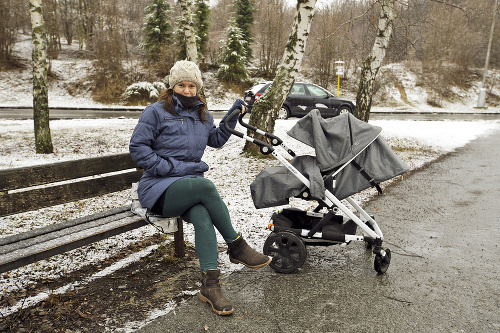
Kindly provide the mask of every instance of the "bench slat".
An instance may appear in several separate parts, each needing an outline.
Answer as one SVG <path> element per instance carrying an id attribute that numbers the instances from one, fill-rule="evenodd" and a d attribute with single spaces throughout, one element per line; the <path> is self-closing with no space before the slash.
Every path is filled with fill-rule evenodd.
<path id="1" fill-rule="evenodd" d="M 137 167 L 128 153 L 124 153 L 115 155 L 104 156 L 82 159 L 72 161 L 58 162 L 54 164 L 50 164 L 0 170 L 0 191 L 4 191 L 23 188 L 84 177 L 106 173 L 134 168 Z"/>
<path id="2" fill-rule="evenodd" d="M 35 244 L 35 245 L 10 252 L 4 255 L 0 255 L 0 273 L 24 266 L 50 257 L 54 255 L 73 250 L 86 245 L 147 225 L 147 222 L 136 216 L 130 216 L 130 217 L 112 222 L 106 225 L 102 225 L 97 227 L 92 230 L 85 230 L 71 234 L 42 243 Z"/>
<path id="3" fill-rule="evenodd" d="M 0 254 L 6 252 L 2 250 L 7 244 L 14 244 L 26 240 L 65 229 L 92 221 L 98 219 L 106 218 L 105 217 L 122 213 L 131 210 L 131 204 L 126 206 L 118 207 L 91 215 L 78 218 L 58 223 L 56 223 L 17 234 L 11 235 L 6 237 L 0 238 Z"/>
<path id="4" fill-rule="evenodd" d="M 98 196 L 131 188 L 131 184 L 138 181 L 142 175 L 142 171 L 138 170 L 133 170 L 129 172 L 100 178 L 95 178 L 83 181 L 39 188 L 28 191 L 9 193 L 0 193 L 0 217 L 33 210 L 41 208 Z"/>
<path id="5" fill-rule="evenodd" d="M 32 248 L 42 243 L 47 243 L 72 235 L 84 234 L 87 229 L 91 232 L 97 227 L 114 225 L 117 221 L 121 220 L 125 222 L 128 218 L 133 217 L 136 219 L 140 219 L 140 217 L 135 215 L 130 211 L 125 211 L 119 213 L 102 217 L 97 217 L 94 219 L 89 219 L 85 223 L 75 224 L 68 224 L 64 227 L 50 232 L 40 232 L 37 236 L 26 238 L 19 242 L 13 242 L 0 246 L 0 255 L 9 255 L 9 253 L 26 248 Z"/>
<path id="6" fill-rule="evenodd" d="M 34 236 L 30 237 L 24 237 L 24 240 L 19 242 L 11 242 L 4 245 L 0 246 L 0 273 L 24 266 L 52 256 L 78 248 L 149 224 L 140 217 L 129 211 L 122 211 L 115 214 L 111 214 L 104 215 L 100 213 L 89 216 L 84 224 L 67 223 L 67 228 L 57 230 L 50 232 L 41 232 Z M 184 245 L 183 238 L 182 219 L 177 218 L 176 223 L 171 227 L 178 227 L 174 235 L 176 248 L 176 255 L 180 257 L 184 257 Z M 174 232 L 176 228 L 172 228 L 169 232 Z"/>

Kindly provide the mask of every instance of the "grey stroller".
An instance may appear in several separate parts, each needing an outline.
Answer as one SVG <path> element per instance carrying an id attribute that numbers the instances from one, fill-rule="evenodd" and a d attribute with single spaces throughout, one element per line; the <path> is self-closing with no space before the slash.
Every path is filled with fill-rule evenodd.
<path id="1" fill-rule="evenodd" d="M 318 110 L 313 110 L 297 122 L 287 134 L 305 144 L 314 148 L 315 156 L 308 155 L 298 156 L 284 144 L 282 140 L 273 134 L 267 133 L 243 122 L 244 113 L 239 115 L 239 123 L 246 128 L 269 138 L 272 145 L 249 137 L 238 131 L 226 127 L 232 134 L 258 145 L 262 154 L 272 154 L 283 165 L 262 170 L 250 186 L 253 201 L 256 209 L 286 205 L 292 197 L 316 201 L 319 205 L 312 211 L 304 211 L 293 208 L 286 208 L 273 214 L 269 228 L 272 232 L 265 241 L 263 252 L 272 257 L 271 267 L 277 272 L 286 273 L 294 272 L 302 266 L 307 256 L 306 245 L 323 245 L 348 244 L 352 241 L 364 242 L 367 248 L 372 250 L 375 256 L 374 267 L 379 274 L 386 273 L 391 259 L 391 250 L 382 248 L 383 234 L 374 217 L 365 212 L 350 196 L 370 187 L 375 187 L 380 192 L 379 183 L 405 173 L 409 168 L 380 137 L 381 128 L 361 121 L 350 114 L 344 114 L 328 119 L 323 119 Z M 281 146 L 293 158 L 289 161 L 272 146 Z M 341 201 L 346 200 L 352 207 L 352 211 Z M 361 230 L 362 235 L 357 234 L 358 226 Z M 237 112 L 233 112 L 229 117 L 234 117 Z"/>

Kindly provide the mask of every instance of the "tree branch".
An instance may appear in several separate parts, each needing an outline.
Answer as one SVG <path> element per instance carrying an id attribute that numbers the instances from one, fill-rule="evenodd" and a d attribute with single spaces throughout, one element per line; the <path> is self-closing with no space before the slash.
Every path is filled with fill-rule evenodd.
<path id="1" fill-rule="evenodd" d="M 460 6 L 450 3 L 446 1 L 440 0 L 431 0 L 429 1 L 442 4 L 459 9 L 467 16 L 467 10 Z"/>
<path id="2" fill-rule="evenodd" d="M 344 26 L 348 24 L 352 24 L 355 21 L 366 16 L 366 15 L 374 6 L 378 1 L 374 1 L 371 6 L 361 14 L 351 19 L 340 24 L 336 30 L 332 33 L 324 37 L 318 38 L 316 39 L 318 40 L 322 40 L 327 39 L 337 34 L 340 29 Z"/>

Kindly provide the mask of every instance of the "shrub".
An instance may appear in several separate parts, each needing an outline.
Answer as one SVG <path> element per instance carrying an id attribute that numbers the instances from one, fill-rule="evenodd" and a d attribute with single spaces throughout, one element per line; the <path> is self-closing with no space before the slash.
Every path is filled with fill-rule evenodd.
<path id="1" fill-rule="evenodd" d="M 152 83 L 146 82 L 139 82 L 131 85 L 127 87 L 123 95 L 124 100 L 127 105 L 148 105 L 157 101 L 159 94 L 161 90 L 165 89 L 165 84 L 161 82 L 156 82 Z"/>
<path id="2" fill-rule="evenodd" d="M 153 82 L 153 86 L 155 87 L 158 92 L 159 93 L 165 89 L 166 89 L 166 87 L 165 83 L 157 81 L 155 82 Z"/>
<path id="3" fill-rule="evenodd" d="M 92 86 L 92 96 L 93 100 L 97 102 L 106 104 L 111 103 L 115 103 L 120 101 L 123 92 L 126 86 L 126 77 L 123 73 L 119 73 L 115 75 L 111 74 L 107 71 L 96 71 L 96 74 L 91 76 Z"/>

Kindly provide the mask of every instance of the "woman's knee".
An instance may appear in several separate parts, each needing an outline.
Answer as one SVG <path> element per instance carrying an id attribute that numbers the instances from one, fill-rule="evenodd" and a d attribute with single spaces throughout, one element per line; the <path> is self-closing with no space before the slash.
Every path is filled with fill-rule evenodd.
<path id="1" fill-rule="evenodd" d="M 201 193 L 209 193 L 214 192 L 218 194 L 218 192 L 216 188 L 214 183 L 210 180 L 206 178 L 196 178 L 196 180 L 198 183 L 196 187 L 200 192 Z"/>

